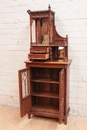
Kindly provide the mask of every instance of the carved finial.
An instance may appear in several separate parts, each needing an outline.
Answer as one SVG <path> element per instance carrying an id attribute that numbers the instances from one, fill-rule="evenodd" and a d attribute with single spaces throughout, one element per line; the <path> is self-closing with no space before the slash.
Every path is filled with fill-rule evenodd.
<path id="1" fill-rule="evenodd" d="M 26 10 L 28 11 L 26 12 L 30 14 L 32 12 L 30 10 Z"/>
<path id="2" fill-rule="evenodd" d="M 51 10 L 50 4 L 49 3 L 48 9 Z"/>

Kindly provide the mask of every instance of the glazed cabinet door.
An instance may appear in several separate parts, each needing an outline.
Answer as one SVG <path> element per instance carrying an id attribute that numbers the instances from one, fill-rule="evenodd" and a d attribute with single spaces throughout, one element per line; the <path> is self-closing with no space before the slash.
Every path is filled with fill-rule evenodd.
<path id="1" fill-rule="evenodd" d="M 65 72 L 63 68 L 59 73 L 59 121 L 60 125 L 61 123 L 64 118 L 64 90 L 65 76 Z"/>
<path id="2" fill-rule="evenodd" d="M 25 114 L 29 113 L 30 105 L 30 90 L 29 85 L 30 87 L 29 83 L 30 85 L 29 79 L 30 81 L 29 76 L 30 78 L 29 73 L 29 68 L 26 68 L 18 71 L 19 83 L 19 90 L 20 104 L 20 115 L 22 118 Z"/>

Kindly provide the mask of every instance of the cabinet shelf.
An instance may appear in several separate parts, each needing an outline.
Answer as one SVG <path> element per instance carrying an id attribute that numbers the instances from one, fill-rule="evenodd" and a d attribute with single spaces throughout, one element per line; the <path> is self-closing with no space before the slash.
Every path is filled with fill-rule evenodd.
<path id="1" fill-rule="evenodd" d="M 59 97 L 58 93 L 48 92 L 34 92 L 30 95 L 34 96 L 43 97 L 55 98 L 59 98 Z"/>
<path id="2" fill-rule="evenodd" d="M 50 83 L 59 84 L 59 82 L 57 80 L 49 78 L 35 78 L 30 81 L 35 82 L 39 82 L 46 83 Z"/>
<path id="3" fill-rule="evenodd" d="M 31 110 L 32 111 L 38 111 L 43 112 L 54 113 L 59 114 L 59 111 L 57 106 L 51 105 L 41 105 L 37 104 L 33 106 Z"/>

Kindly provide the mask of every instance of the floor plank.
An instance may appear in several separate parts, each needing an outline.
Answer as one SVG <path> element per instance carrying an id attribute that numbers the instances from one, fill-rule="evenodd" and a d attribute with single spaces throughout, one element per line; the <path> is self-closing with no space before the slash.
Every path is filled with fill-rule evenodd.
<path id="1" fill-rule="evenodd" d="M 20 119 L 20 115 L 19 108 L 7 106 L 4 106 L 0 105 L 0 130 L 87 130 L 87 119 L 86 117 L 82 118 L 84 117 L 77 117 L 69 116 L 68 119 L 68 124 L 66 125 L 65 126 L 63 122 L 61 125 L 59 124 L 57 119 L 47 118 L 46 117 L 32 116 L 32 118 L 30 119 L 28 119 L 27 114 L 25 117 L 21 118 Z"/>

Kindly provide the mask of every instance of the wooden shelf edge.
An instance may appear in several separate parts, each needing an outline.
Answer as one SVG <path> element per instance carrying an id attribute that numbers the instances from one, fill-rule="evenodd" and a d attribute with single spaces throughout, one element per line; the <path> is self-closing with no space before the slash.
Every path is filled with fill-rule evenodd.
<path id="1" fill-rule="evenodd" d="M 42 97 L 55 98 L 59 98 L 59 95 L 57 93 L 47 92 L 32 92 L 31 95 L 34 96 Z"/>
<path id="2" fill-rule="evenodd" d="M 49 83 L 52 84 L 50 83 L 59 84 L 59 82 L 51 79 L 43 78 L 39 78 L 37 79 L 38 78 L 30 80 L 33 82 L 38 82 L 45 83 Z"/>

